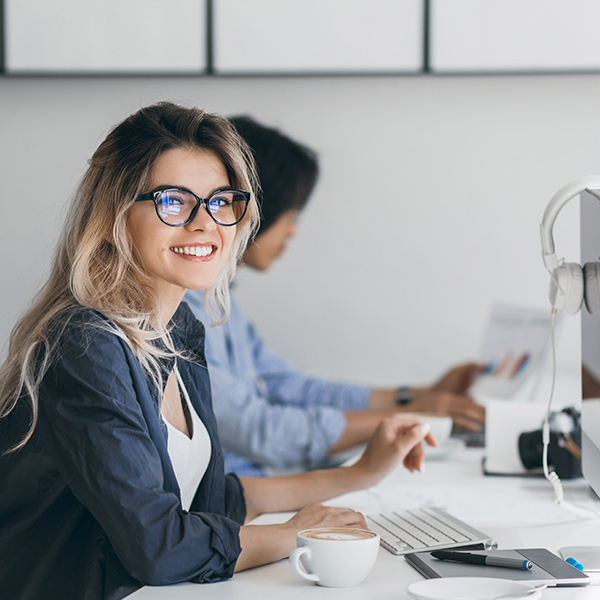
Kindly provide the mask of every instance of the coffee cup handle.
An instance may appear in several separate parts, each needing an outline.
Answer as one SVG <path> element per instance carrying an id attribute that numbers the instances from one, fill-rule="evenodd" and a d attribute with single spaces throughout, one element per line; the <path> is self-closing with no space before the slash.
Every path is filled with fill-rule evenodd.
<path id="1" fill-rule="evenodd" d="M 290 564 L 291 569 L 298 575 L 310 581 L 317 582 L 320 578 L 315 574 L 308 572 L 300 566 L 300 559 L 303 554 L 306 554 L 309 559 L 311 554 L 310 548 L 303 546 L 294 549 L 291 553 L 289 558 Z"/>

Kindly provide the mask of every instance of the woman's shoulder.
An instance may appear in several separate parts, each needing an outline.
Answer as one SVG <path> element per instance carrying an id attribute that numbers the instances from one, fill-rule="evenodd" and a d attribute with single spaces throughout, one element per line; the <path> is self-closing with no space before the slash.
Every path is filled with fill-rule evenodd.
<path id="1" fill-rule="evenodd" d="M 96 353 L 102 347 L 107 348 L 109 353 L 114 351 L 117 347 L 123 346 L 119 329 L 109 318 L 98 310 L 81 306 L 74 306 L 56 318 L 50 328 L 49 335 L 52 345 L 56 345 L 58 357 L 67 354 L 80 356 L 89 352 L 92 347 Z"/>
<path id="2" fill-rule="evenodd" d="M 118 334 L 116 326 L 108 317 L 96 310 L 78 307 L 67 314 L 62 315 L 60 320 L 54 324 L 52 335 L 47 351 L 49 351 L 46 381 L 50 386 L 44 388 L 47 396 L 49 389 L 54 389 L 58 384 L 77 385 L 80 381 L 88 389 L 120 390 L 123 386 L 128 387 L 132 377 L 137 379 L 141 382 L 146 380 L 139 363 L 125 339 Z"/>
<path id="3" fill-rule="evenodd" d="M 111 321 L 109 317 L 96 309 L 75 305 L 65 310 L 55 317 L 51 326 L 51 330 L 56 336 L 56 332 L 73 334 L 74 333 L 83 331 L 87 332 L 96 331 L 116 331 L 116 325 Z"/>

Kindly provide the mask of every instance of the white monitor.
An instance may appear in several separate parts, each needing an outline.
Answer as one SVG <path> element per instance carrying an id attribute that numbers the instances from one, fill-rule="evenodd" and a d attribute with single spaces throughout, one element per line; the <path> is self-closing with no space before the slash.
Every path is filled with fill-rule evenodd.
<path id="1" fill-rule="evenodd" d="M 600 314 L 590 314 L 585 301 L 581 311 L 582 374 L 582 468 L 584 476 L 596 495 L 600 497 Z M 583 192 L 580 197 L 581 225 L 581 264 L 600 262 L 600 199 L 587 192 Z"/>

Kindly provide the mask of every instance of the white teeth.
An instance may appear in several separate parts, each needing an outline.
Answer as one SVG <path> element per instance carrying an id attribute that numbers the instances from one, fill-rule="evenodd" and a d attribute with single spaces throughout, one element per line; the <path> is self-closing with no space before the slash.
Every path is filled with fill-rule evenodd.
<path id="1" fill-rule="evenodd" d="M 213 250 L 212 246 L 205 246 L 201 247 L 195 246 L 190 247 L 173 247 L 172 250 L 177 253 L 182 254 L 203 257 L 211 254 Z"/>

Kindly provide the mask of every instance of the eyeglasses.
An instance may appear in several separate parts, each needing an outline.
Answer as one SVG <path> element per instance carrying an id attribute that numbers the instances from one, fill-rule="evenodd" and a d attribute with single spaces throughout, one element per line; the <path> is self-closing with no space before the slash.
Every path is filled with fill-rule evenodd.
<path id="1" fill-rule="evenodd" d="M 217 224 L 224 226 L 232 226 L 238 223 L 245 215 L 250 197 L 250 192 L 238 190 L 218 190 L 214 192 L 207 198 L 203 199 L 189 191 L 176 188 L 170 188 L 140 195 L 135 201 L 143 201 L 150 200 L 154 202 L 157 215 L 164 224 L 175 227 L 186 225 L 194 219 L 199 209 L 200 205 L 204 205 L 208 213 Z"/>

